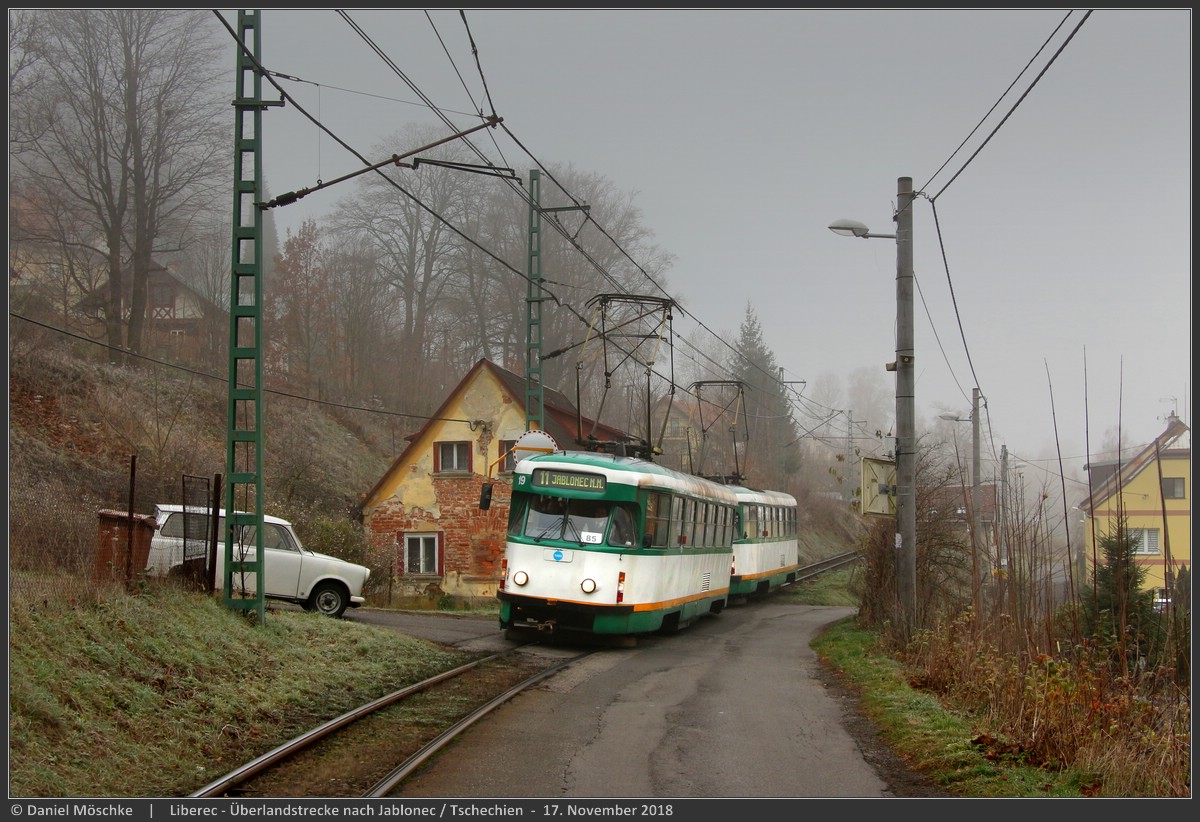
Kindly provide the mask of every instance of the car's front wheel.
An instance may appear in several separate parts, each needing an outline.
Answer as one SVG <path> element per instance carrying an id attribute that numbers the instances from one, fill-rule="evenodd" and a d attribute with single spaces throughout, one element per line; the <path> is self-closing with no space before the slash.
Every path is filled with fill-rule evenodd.
<path id="1" fill-rule="evenodd" d="M 305 606 L 306 610 L 318 612 L 331 617 L 341 617 L 349 605 L 349 595 L 344 587 L 336 583 L 324 582 L 316 586 Z"/>

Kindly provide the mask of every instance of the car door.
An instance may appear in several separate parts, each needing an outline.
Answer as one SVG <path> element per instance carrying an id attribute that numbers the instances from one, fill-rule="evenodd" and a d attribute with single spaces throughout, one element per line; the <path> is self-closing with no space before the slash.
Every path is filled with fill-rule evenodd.
<path id="1" fill-rule="evenodd" d="M 304 556 L 300 547 L 293 538 L 287 528 L 275 523 L 264 523 L 263 542 L 265 553 L 265 580 L 264 595 L 269 596 L 291 598 L 297 598 L 299 594 L 299 584 Z"/>
<path id="2" fill-rule="evenodd" d="M 263 530 L 264 564 L 264 596 L 291 599 L 298 599 L 300 574 L 304 554 L 286 527 L 273 523 L 264 523 Z M 256 555 L 255 526 L 243 526 L 240 539 L 234 546 L 233 560 L 252 564 Z M 233 576 L 233 589 L 242 595 L 253 596 L 256 592 L 256 575 L 252 572 L 235 572 Z"/>

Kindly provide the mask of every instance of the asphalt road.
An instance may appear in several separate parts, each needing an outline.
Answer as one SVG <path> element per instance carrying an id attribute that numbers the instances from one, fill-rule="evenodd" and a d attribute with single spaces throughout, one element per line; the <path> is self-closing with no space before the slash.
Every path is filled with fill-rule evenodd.
<path id="1" fill-rule="evenodd" d="M 826 691 L 816 673 L 819 664 L 809 644 L 823 625 L 853 613 L 852 608 L 765 603 L 728 608 L 716 618 L 706 618 L 676 634 L 642 638 L 636 648 L 602 649 L 500 707 L 405 781 L 395 795 L 418 797 L 632 798 L 749 797 L 885 797 L 893 795 L 842 724 L 843 705 Z M 510 647 L 494 619 L 357 610 L 346 617 L 475 651 Z"/>
<path id="2" fill-rule="evenodd" d="M 405 612 L 359 608 L 347 610 L 343 616 L 346 620 L 390 628 L 412 636 L 462 648 L 466 650 L 502 650 L 517 645 L 504 639 L 496 616 L 475 616 L 456 614 L 448 612 Z"/>

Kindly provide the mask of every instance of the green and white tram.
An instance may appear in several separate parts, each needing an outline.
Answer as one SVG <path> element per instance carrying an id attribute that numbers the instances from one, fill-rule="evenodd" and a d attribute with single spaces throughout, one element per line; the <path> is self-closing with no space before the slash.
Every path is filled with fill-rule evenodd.
<path id="1" fill-rule="evenodd" d="M 727 604 L 739 501 L 734 488 L 672 470 L 639 458 L 592 452 L 561 451 L 524 458 L 514 468 L 510 516 L 499 591 L 501 629 L 508 631 L 576 632 L 583 634 L 630 635 L 682 628 L 702 616 L 719 612 Z"/>
<path id="2" fill-rule="evenodd" d="M 776 491 L 756 490 L 740 486 L 730 486 L 737 496 L 739 508 L 739 529 L 734 541 L 730 583 L 730 601 L 739 601 L 751 596 L 761 595 L 796 580 L 799 564 L 797 532 L 797 503 L 792 495 Z"/>

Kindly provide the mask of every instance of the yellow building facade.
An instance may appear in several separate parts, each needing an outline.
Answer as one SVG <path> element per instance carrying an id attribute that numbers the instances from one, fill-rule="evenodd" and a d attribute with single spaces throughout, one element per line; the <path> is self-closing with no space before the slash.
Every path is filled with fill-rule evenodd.
<path id="1" fill-rule="evenodd" d="M 1136 541 L 1135 562 L 1146 571 L 1143 588 L 1155 590 L 1163 597 L 1181 571 L 1191 571 L 1191 463 L 1190 444 L 1180 448 L 1179 441 L 1191 430 L 1173 415 L 1165 432 L 1127 462 L 1088 466 L 1091 488 L 1090 497 L 1079 505 L 1086 517 L 1085 528 L 1089 577 L 1093 563 L 1105 561 L 1098 541 L 1115 532 L 1121 520 Z"/>

